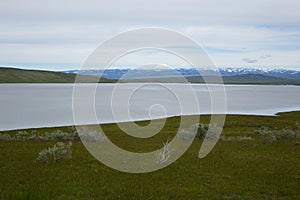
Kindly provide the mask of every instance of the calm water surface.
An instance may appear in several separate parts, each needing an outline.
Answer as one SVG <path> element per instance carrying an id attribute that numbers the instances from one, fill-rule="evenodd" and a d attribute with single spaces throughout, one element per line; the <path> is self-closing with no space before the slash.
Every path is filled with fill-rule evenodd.
<path id="1" fill-rule="evenodd" d="M 202 84 L 185 85 L 183 84 L 168 84 L 164 86 L 157 84 L 144 85 L 138 83 L 134 84 L 123 84 L 114 91 L 115 84 L 99 84 L 95 93 L 95 104 L 97 120 L 92 120 L 88 117 L 83 116 L 81 121 L 76 121 L 77 124 L 100 123 L 107 123 L 121 121 L 127 121 L 181 115 L 194 114 L 226 113 L 229 114 L 244 114 L 273 115 L 278 112 L 296 110 L 300 110 L 300 87 L 296 86 L 272 86 L 250 85 L 228 85 L 224 86 L 226 94 L 226 111 L 222 109 L 211 110 L 211 98 L 206 86 Z M 75 124 L 73 116 L 72 104 L 73 84 L 0 84 L 0 130 L 7 130 L 27 128 L 48 127 L 71 125 Z M 194 98 L 186 91 L 192 88 L 195 93 L 199 105 L 198 109 L 191 106 L 183 111 L 177 96 L 184 96 L 184 104 Z M 90 101 L 83 94 L 80 101 L 77 105 L 79 110 L 85 110 Z M 130 116 L 123 115 L 120 111 L 124 110 L 124 105 Z M 93 86 L 86 84 L 81 87 L 88 89 Z M 220 87 L 211 92 L 218 94 Z M 112 112 L 120 113 L 115 117 Z M 220 97 L 221 104 L 225 102 Z M 135 93 L 131 93 L 134 89 Z M 130 99 L 126 99 L 129 95 Z"/>

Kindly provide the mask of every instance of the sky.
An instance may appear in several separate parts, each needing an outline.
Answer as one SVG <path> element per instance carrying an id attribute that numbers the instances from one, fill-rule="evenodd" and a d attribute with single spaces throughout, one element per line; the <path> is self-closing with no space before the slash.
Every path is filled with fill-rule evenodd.
<path id="1" fill-rule="evenodd" d="M 156 0 L 146 1 L 131 0 L 115 1 L 87 0 L 83 1 L 59 0 L 46 1 L 42 0 L 9 0 L 11 1 L 0 1 L 0 66 L 12 66 L 29 69 L 60 70 L 78 69 L 87 56 L 101 43 L 115 35 L 127 31 L 145 27 L 159 27 L 174 30 L 191 38 L 201 45 L 216 66 L 229 67 L 279 68 L 300 70 L 300 0 L 244 0 L 239 1 L 233 0 L 170 0 L 160 1 Z M 138 59 L 125 59 L 123 65 L 128 66 L 138 64 Z"/>

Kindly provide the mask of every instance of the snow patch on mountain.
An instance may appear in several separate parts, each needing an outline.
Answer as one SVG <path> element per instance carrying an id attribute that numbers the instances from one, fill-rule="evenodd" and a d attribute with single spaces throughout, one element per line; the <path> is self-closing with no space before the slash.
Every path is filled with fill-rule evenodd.
<path id="1" fill-rule="evenodd" d="M 155 77 L 162 77 L 181 76 L 179 75 L 186 76 L 199 76 L 200 74 L 204 76 L 209 75 L 215 75 L 219 74 L 223 76 L 230 76 L 246 74 L 258 74 L 271 76 L 291 80 L 300 80 L 300 71 L 294 70 L 276 69 L 260 68 L 262 69 L 254 68 L 239 68 L 227 67 L 215 69 L 214 70 L 210 69 L 206 69 L 198 70 L 194 68 L 186 68 L 168 69 L 167 67 L 163 67 L 159 66 L 152 69 L 150 68 L 134 69 L 130 68 L 122 69 L 93 70 L 73 70 L 65 71 L 66 73 L 91 75 L 95 75 L 99 76 L 100 75 L 106 78 L 114 79 L 118 79 L 124 76 L 127 78 L 132 78 Z"/>

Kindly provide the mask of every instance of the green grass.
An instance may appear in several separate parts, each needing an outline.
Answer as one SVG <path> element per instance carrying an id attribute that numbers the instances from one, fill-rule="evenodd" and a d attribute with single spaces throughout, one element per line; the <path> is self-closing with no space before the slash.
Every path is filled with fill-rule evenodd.
<path id="1" fill-rule="evenodd" d="M 257 139 L 252 141 L 232 142 L 219 141 L 211 153 L 203 159 L 198 159 L 198 154 L 202 141 L 196 140 L 184 155 L 170 166 L 155 172 L 143 174 L 132 174 L 120 172 L 107 167 L 96 160 L 89 154 L 80 141 L 73 142 L 73 159 L 61 161 L 56 164 L 33 163 L 38 153 L 42 150 L 56 143 L 56 141 L 47 142 L 27 141 L 0 141 L 0 198 L 7 199 L 133 199 L 300 199 L 300 146 L 297 141 L 278 141 L 271 144 L 262 144 L 254 130 L 261 127 L 267 127 L 271 129 L 280 129 L 286 127 L 296 128 L 295 123 L 300 121 L 300 112 L 291 112 L 289 113 L 282 113 L 278 116 L 254 116 L 232 115 L 227 116 L 225 127 L 222 134 L 229 136 L 250 136 Z M 178 116 L 168 119 L 165 129 L 155 136 L 147 139 L 137 139 L 126 135 L 114 124 L 104 125 L 103 128 L 113 142 L 128 150 L 140 152 L 153 150 L 162 147 L 162 142 L 173 137 L 179 122 Z M 69 127 L 60 127 L 58 128 L 49 128 L 37 129 L 38 135 L 57 130 L 70 131 Z M 201 116 L 201 123 L 208 123 L 209 116 Z M 9 131 L 8 134 L 15 134 L 17 131 Z M 149 122 L 138 122 L 143 126 Z"/>

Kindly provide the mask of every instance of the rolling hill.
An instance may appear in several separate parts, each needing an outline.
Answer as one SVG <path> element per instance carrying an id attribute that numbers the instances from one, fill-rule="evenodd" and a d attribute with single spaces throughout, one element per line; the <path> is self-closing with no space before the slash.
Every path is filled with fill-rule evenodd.
<path id="1" fill-rule="evenodd" d="M 61 72 L 46 71 L 36 70 L 26 70 L 15 68 L 1 68 L 0 66 L 0 83 L 74 83 L 76 76 L 76 74 L 69 74 Z M 98 82 L 98 77 L 89 75 L 80 75 L 77 77 L 79 82 L 86 83 L 91 83 Z M 115 81 L 109 79 L 103 78 L 102 77 L 100 82 L 113 82 Z"/>

